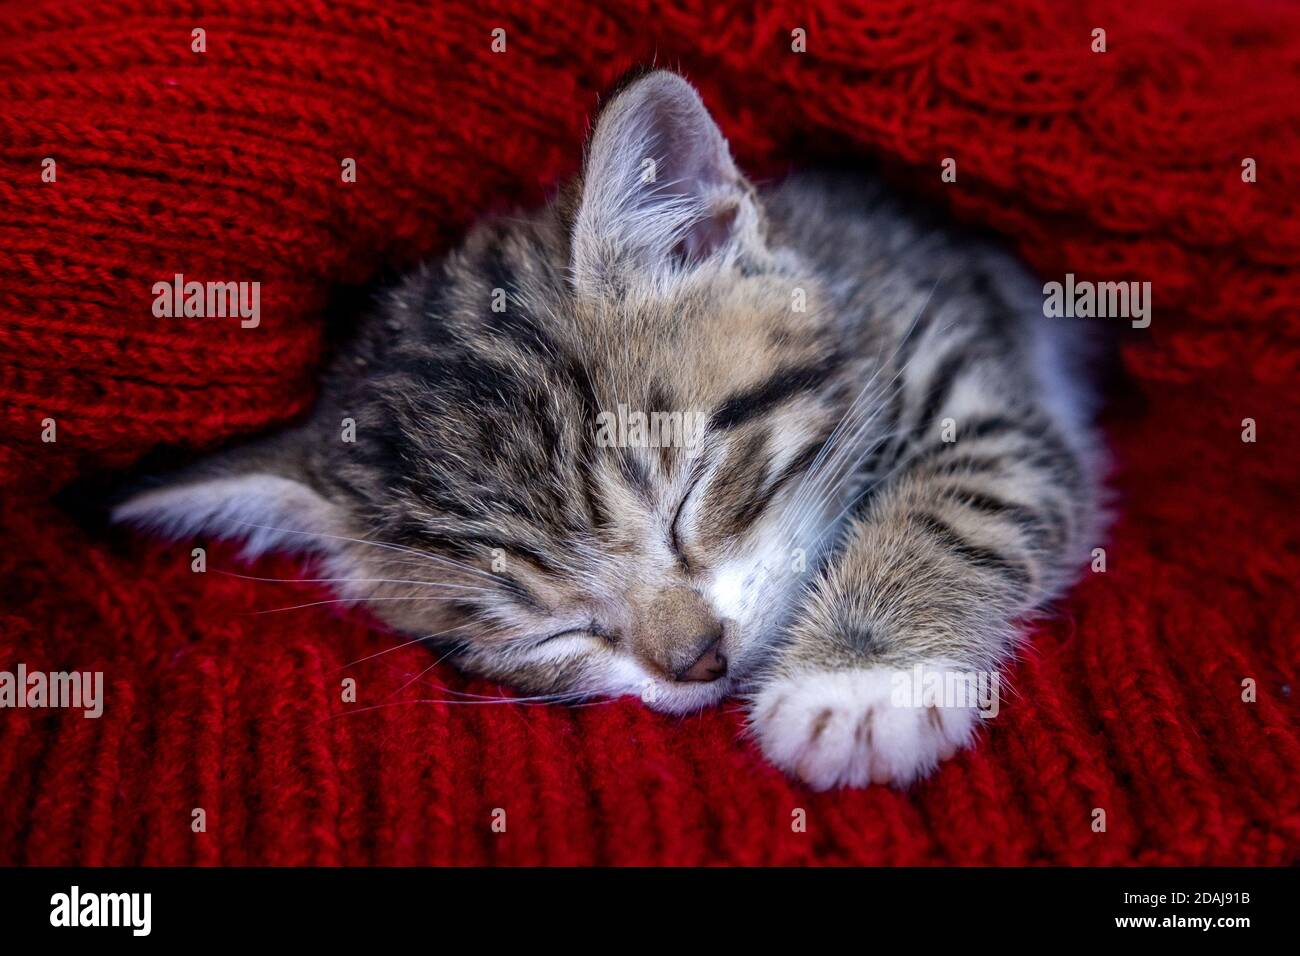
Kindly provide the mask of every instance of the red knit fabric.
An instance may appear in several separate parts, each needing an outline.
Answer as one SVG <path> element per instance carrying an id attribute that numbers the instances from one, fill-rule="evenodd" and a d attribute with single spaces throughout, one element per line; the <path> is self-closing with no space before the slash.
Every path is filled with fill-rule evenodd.
<path id="1" fill-rule="evenodd" d="M 0 6 L 0 534 L 0 668 L 104 670 L 106 711 L 98 721 L 65 711 L 0 711 L 0 863 L 300 864 L 369 863 L 1295 863 L 1300 856 L 1300 745 L 1294 692 L 1300 648 L 1300 534 L 1295 520 L 1300 229 L 1300 8 L 1273 3 L 846 0 L 819 5 L 679 2 L 529 4 L 490 10 L 481 3 L 31 1 Z M 380 632 L 325 605 L 264 615 L 250 612 L 320 599 L 323 593 L 232 578 L 233 552 L 214 548 L 206 575 L 189 571 L 189 544 L 154 546 L 80 523 L 52 493 L 129 468 L 158 444 L 197 450 L 289 419 L 310 403 L 327 305 L 337 292 L 446 249 L 480 213 L 538 201 L 575 168 L 598 94 L 629 67 L 652 61 L 681 68 L 698 84 L 745 167 L 764 177 L 825 158 L 882 158 L 902 181 L 962 219 L 1001 231 L 1044 276 L 1151 281 L 1153 325 L 1127 335 L 1123 362 L 1134 384 L 1106 412 L 1118 506 L 1104 574 L 1088 574 L 1011 675 L 1016 689 L 977 747 L 907 794 L 879 788 L 814 796 L 784 779 L 742 738 L 739 705 L 677 720 L 626 701 L 569 708 L 468 702 L 501 690 L 454 674 L 431 656 Z M 196 279 L 262 282 L 262 326 L 243 330 L 236 319 L 154 319 L 151 286 L 179 272 Z M 357 679 L 359 703 L 341 702 L 340 681 Z M 957 183 L 940 183 L 943 158 L 957 159 Z M 340 181 L 343 158 L 357 159 L 357 182 Z M 791 52 L 792 29 L 807 30 L 807 53 Z M 57 443 L 40 442 L 44 418 L 57 421 Z M 1242 419 L 1257 420 L 1258 441 L 1241 441 Z M 191 52 L 193 28 L 206 29 L 207 52 Z M 1107 52 L 1091 52 L 1093 28 L 1106 29 Z M 41 182 L 43 158 L 57 161 L 57 182 Z M 192 809 L 206 810 L 207 832 L 191 832 Z M 506 52 L 491 52 L 493 28 L 506 29 Z M 1244 158 L 1257 161 L 1258 182 L 1242 182 Z M 262 571 L 286 577 L 296 566 L 272 561 Z"/>

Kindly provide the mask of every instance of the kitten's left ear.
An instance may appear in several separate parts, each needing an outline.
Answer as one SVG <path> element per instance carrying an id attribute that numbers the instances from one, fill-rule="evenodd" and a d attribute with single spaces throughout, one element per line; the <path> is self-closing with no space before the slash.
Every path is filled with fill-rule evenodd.
<path id="1" fill-rule="evenodd" d="M 598 293 L 630 270 L 649 272 L 655 280 L 663 280 L 715 257 L 725 260 L 762 250 L 761 220 L 753 189 L 732 160 L 729 147 L 694 88 L 678 74 L 659 70 L 636 81 L 616 96 L 602 112 L 589 147 L 578 210 L 573 230 L 571 267 L 579 290 Z"/>
<path id="2" fill-rule="evenodd" d="M 112 508 L 111 520 L 151 531 L 171 540 L 192 537 L 207 537 L 243 541 L 245 557 L 251 558 L 268 551 L 328 554 L 338 551 L 344 510 L 325 496 L 310 478 L 301 453 L 302 432 L 294 430 L 215 455 L 164 482 L 133 494 Z"/>

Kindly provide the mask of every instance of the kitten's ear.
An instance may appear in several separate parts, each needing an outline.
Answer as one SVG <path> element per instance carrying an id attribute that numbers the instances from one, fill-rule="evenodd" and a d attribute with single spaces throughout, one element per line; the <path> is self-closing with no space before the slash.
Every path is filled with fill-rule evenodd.
<path id="1" fill-rule="evenodd" d="M 577 214 L 574 221 L 571 266 L 578 289 L 597 293 L 627 270 L 649 271 L 660 280 L 717 256 L 730 258 L 762 247 L 759 212 L 752 187 L 738 171 L 726 142 L 694 88 L 674 72 L 658 71 L 639 79 L 616 96 L 600 114 L 588 151 Z"/>
<path id="2" fill-rule="evenodd" d="M 249 446 L 222 453 L 149 488 L 135 492 L 112 509 L 112 522 L 131 525 L 174 540 L 193 536 L 244 541 L 244 556 L 251 558 L 268 551 L 328 553 L 336 551 L 343 510 L 325 498 L 310 482 L 297 447 L 302 434 L 290 432 Z"/>

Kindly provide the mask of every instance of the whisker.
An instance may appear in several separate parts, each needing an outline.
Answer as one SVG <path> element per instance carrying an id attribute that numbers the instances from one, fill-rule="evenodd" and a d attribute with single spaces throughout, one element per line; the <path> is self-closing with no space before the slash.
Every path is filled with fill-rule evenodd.
<path id="1" fill-rule="evenodd" d="M 266 614 L 331 604 L 344 604 L 355 605 L 372 603 L 382 601 L 422 601 L 443 600 L 442 596 L 432 595 L 424 596 L 405 596 L 362 598 L 340 598 L 316 601 L 285 607 L 253 611 L 247 613 L 256 614 Z M 472 588 L 469 590 L 486 590 L 484 589 Z"/>
<path id="2" fill-rule="evenodd" d="M 808 519 L 820 510 L 875 446 L 874 442 L 866 444 L 856 460 L 847 468 L 843 467 L 844 461 L 854 450 L 860 438 L 881 415 L 886 407 L 882 404 L 858 426 L 850 437 L 843 440 L 823 467 L 823 473 L 819 473 L 807 500 L 800 502 L 798 511 L 794 513 L 799 521 L 785 530 L 800 531 Z"/>
<path id="3" fill-rule="evenodd" d="M 942 273 L 934 282 L 902 337 L 898 341 L 888 361 L 877 369 L 877 373 L 893 364 L 903 345 L 911 336 L 928 307 L 939 284 L 943 278 Z M 851 436 L 841 441 L 836 450 L 853 448 L 867 432 L 870 426 L 883 412 L 887 406 L 882 403 L 868 418 L 855 428 Z M 816 497 L 814 508 L 822 507 L 827 499 L 860 464 L 875 446 L 873 442 L 868 445 L 852 466 L 821 494 Z M 920 353 L 918 348 L 895 372 L 893 376 L 881 389 L 878 398 L 883 399 L 893 388 L 903 374 L 916 360 Z M 822 476 L 818 474 L 818 481 L 822 481 Z M 838 467 L 832 474 L 838 474 Z"/>
<path id="4" fill-rule="evenodd" d="M 248 581 L 282 583 L 379 583 L 457 587 L 467 587 L 447 582 L 442 582 L 381 578 L 350 578 L 346 577 L 302 578 L 280 578 L 248 575 L 219 569 L 213 569 L 216 573 Z M 483 587 L 476 590 L 488 590 Z"/>
<path id="5" fill-rule="evenodd" d="M 454 561 L 443 556 L 400 545 L 320 532 L 312 532 L 258 524 L 248 522 L 236 521 L 235 523 L 246 527 L 286 534 L 291 534 L 345 541 L 367 546 L 386 549 L 432 561 L 444 563 L 457 568 L 480 576 L 490 580 L 496 580 L 492 575 L 468 565 Z"/>
<path id="6" fill-rule="evenodd" d="M 582 699 L 590 695 L 575 695 L 569 694 L 550 697 L 526 698 L 494 698 L 478 700 L 462 700 L 431 698 L 418 698 L 389 701 L 328 715 L 322 720 L 330 720 L 345 716 L 353 716 L 370 711 L 391 707 L 420 704 L 435 705 L 485 706 L 515 704 L 522 706 L 544 706 L 557 703 L 567 703 L 573 706 L 583 706 L 586 702 Z M 602 703 L 606 701 L 593 702 Z"/>
<path id="7" fill-rule="evenodd" d="M 391 697 L 396 696 L 412 684 L 419 680 L 453 654 L 457 648 L 453 647 L 444 654 L 439 657 L 409 680 L 387 696 Z M 453 689 L 445 687 L 438 688 L 451 693 L 457 693 Z"/>
<path id="8" fill-rule="evenodd" d="M 836 528 L 840 520 L 865 496 L 884 484 L 914 460 L 915 456 L 902 458 L 884 474 L 874 479 L 858 492 L 832 521 L 827 524 L 822 532 L 815 541 L 820 542 L 821 538 Z M 914 427 L 912 431 L 925 428 L 927 423 Z"/>
<path id="9" fill-rule="evenodd" d="M 895 429 L 893 433 L 876 438 L 873 442 L 866 444 L 853 462 L 842 474 L 837 471 L 832 482 L 807 506 L 803 508 L 796 530 L 801 530 L 811 517 L 815 516 L 818 510 L 826 505 L 837 490 L 855 474 L 857 470 L 870 454 L 900 432 Z M 885 388 L 891 388 L 903 373 L 918 358 L 915 353 L 904 365 L 900 367 Z M 883 411 L 884 405 L 855 433 L 855 441 Z M 834 527 L 847 511 L 847 507 L 827 528 Z M 955 319 L 937 333 L 942 334 L 952 327 Z M 814 546 L 824 538 L 824 532 L 814 540 Z M 929 423 L 921 423 L 910 430 L 927 427 Z M 862 495 L 858 495 L 852 500 L 856 502 Z M 871 486 L 878 486 L 878 481 Z"/>
<path id="10" fill-rule="evenodd" d="M 941 273 L 934 282 L 887 361 L 879 365 L 850 405 L 800 483 L 792 502 L 790 515 L 798 511 L 807 511 L 805 495 L 816 494 L 817 485 L 824 479 L 821 470 L 833 445 L 835 454 L 842 448 L 855 442 L 875 415 L 859 426 L 854 426 L 852 439 L 842 439 L 841 434 L 851 419 L 860 414 L 867 405 L 863 400 L 872 385 L 884 369 L 893 364 L 905 342 L 910 338 L 928 307 L 937 288 L 946 273 Z M 793 529 L 784 521 L 779 530 L 782 535 L 787 534 Z M 901 373 L 901 368 L 881 392 L 888 390 Z M 908 367 L 915 359 L 915 354 L 903 367 Z M 805 490 L 811 480 L 811 487 Z"/>
<path id="11" fill-rule="evenodd" d="M 803 522 L 807 523 L 807 518 L 826 505 L 835 493 L 844 483 L 848 481 L 874 451 L 892 436 L 880 436 L 874 441 L 868 443 L 850 466 L 842 473 L 836 472 L 836 479 L 823 490 L 807 510 L 807 514 L 802 515 Z M 897 371 L 885 387 L 889 389 L 915 360 L 915 355 Z M 865 432 L 867 427 L 885 410 L 882 405 L 877 412 L 868 419 L 859 432 Z M 926 428 L 930 423 L 921 423 L 909 431 Z M 950 323 L 940 330 L 940 335 L 952 327 L 953 323 Z M 816 541 L 822 540 L 822 536 L 817 536 Z M 832 524 L 839 523 L 839 517 Z M 894 429 L 894 434 L 898 434 L 898 429 Z M 846 513 L 841 511 L 840 517 Z M 856 496 L 855 501 L 862 496 Z"/>
<path id="12" fill-rule="evenodd" d="M 462 624 L 441 633 L 425 635 L 406 642 L 389 647 L 345 665 L 338 670 L 342 671 L 354 666 L 374 659 L 389 653 L 430 640 L 447 636 L 457 631 L 463 630 L 471 625 Z"/>

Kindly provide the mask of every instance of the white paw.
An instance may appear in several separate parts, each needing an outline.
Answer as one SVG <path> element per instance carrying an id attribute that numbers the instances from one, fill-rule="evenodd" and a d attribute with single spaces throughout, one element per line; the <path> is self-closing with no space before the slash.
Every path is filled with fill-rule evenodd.
<path id="1" fill-rule="evenodd" d="M 778 679 L 761 688 L 751 712 L 751 727 L 766 757 L 779 767 L 817 790 L 882 782 L 902 786 L 924 776 L 972 740 L 977 719 L 976 706 L 928 705 L 907 693 L 913 672 L 873 668 L 854 670 L 818 671 Z"/>

